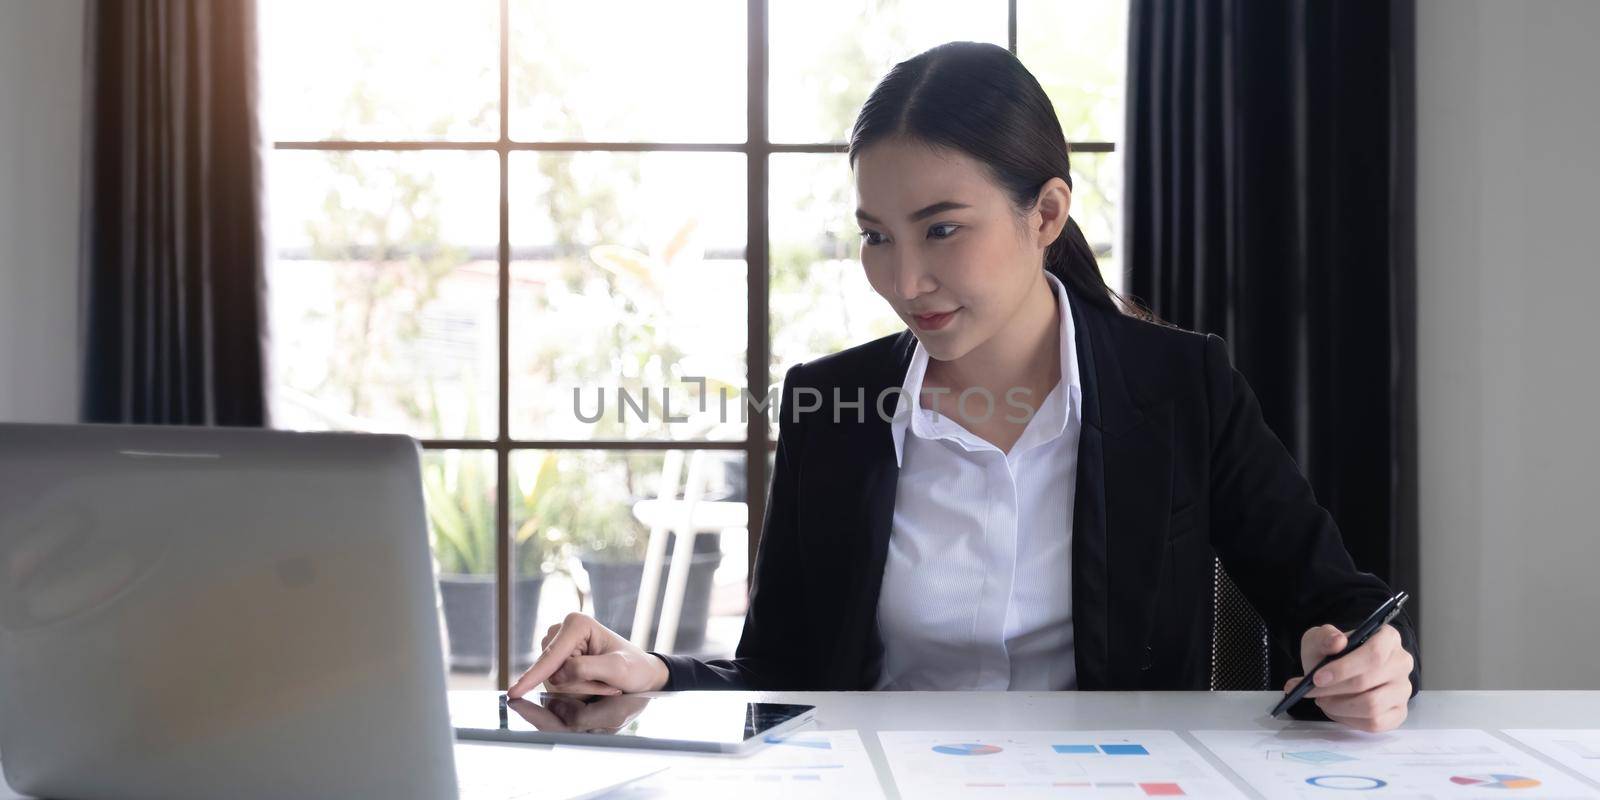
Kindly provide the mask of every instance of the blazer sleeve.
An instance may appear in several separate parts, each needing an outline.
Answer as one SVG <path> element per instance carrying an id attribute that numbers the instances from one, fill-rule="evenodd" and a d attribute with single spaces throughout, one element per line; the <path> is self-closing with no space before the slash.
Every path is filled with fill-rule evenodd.
<path id="1" fill-rule="evenodd" d="M 1298 666 L 1300 662 L 1300 638 L 1307 629 L 1330 622 L 1346 632 L 1357 625 L 1393 593 L 1381 579 L 1356 567 L 1329 512 L 1316 501 L 1311 487 L 1279 438 L 1265 424 L 1257 398 L 1240 372 L 1231 365 L 1224 340 L 1213 334 L 1206 335 L 1204 356 L 1211 428 L 1211 537 L 1223 566 L 1268 625 L 1270 640 Z M 1404 610 L 1392 622 L 1415 661 L 1410 677 L 1413 698 L 1420 688 L 1420 659 L 1415 628 Z M 1326 718 L 1309 697 L 1291 709 L 1291 715 Z"/>
<path id="2" fill-rule="evenodd" d="M 749 603 L 739 643 L 733 658 L 708 660 L 648 651 L 667 663 L 669 678 L 664 690 L 740 689 L 763 690 L 801 689 L 807 682 L 800 673 L 807 658 L 807 619 L 803 605 L 799 601 L 802 565 L 797 521 L 796 494 L 804 437 L 802 421 L 791 418 L 797 407 L 793 401 L 796 388 L 801 385 L 800 363 L 787 370 L 779 410 L 779 433 L 772 476 L 750 588 Z"/>

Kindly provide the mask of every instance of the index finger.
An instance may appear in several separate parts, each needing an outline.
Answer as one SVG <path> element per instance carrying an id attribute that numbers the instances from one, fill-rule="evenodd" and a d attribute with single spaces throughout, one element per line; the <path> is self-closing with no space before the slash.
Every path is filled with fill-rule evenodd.
<path id="1" fill-rule="evenodd" d="M 519 698 L 549 678 L 573 653 L 587 632 L 578 625 L 569 624 L 564 626 L 556 637 L 536 661 L 517 680 L 507 691 L 508 698 L 513 699 Z"/>
<path id="2" fill-rule="evenodd" d="M 1382 664 L 1400 643 L 1398 632 L 1391 626 L 1385 625 L 1366 641 L 1350 653 L 1329 663 L 1319 670 L 1314 682 L 1317 687 L 1324 687 L 1342 683 L 1357 675 L 1376 668 Z"/>

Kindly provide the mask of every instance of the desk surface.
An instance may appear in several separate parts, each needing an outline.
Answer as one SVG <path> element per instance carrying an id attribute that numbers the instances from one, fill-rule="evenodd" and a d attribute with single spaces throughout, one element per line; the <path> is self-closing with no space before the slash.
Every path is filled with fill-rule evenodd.
<path id="1" fill-rule="evenodd" d="M 1270 719 L 1265 714 L 1281 694 L 1277 692 L 875 692 L 846 693 L 801 692 L 737 693 L 753 699 L 816 705 L 818 729 L 859 729 L 887 797 L 896 797 L 892 775 L 874 732 L 881 730 L 1022 730 L 1167 729 L 1181 731 L 1204 729 L 1275 729 L 1308 723 Z M 1467 728 L 1491 730 L 1506 728 L 1600 728 L 1600 691 L 1424 691 L 1413 699 L 1405 728 Z M 1213 765 L 1244 788 L 1245 784 L 1209 752 L 1199 748 Z M 0 800 L 10 800 L 17 796 L 0 788 Z"/>
<path id="2" fill-rule="evenodd" d="M 880 730 L 1026 730 L 1165 729 L 1181 731 L 1208 729 L 1258 729 L 1271 732 L 1289 726 L 1328 725 L 1269 718 L 1266 714 L 1281 696 L 1281 692 L 888 692 L 832 693 L 806 692 L 750 693 L 764 700 L 816 705 L 819 729 L 859 729 L 887 797 L 898 798 L 890 769 L 874 733 Z M 1600 691 L 1423 691 L 1413 698 L 1404 729 L 1600 728 Z M 1182 734 L 1216 767 L 1252 797 L 1256 794 L 1218 759 L 1187 734 Z"/>

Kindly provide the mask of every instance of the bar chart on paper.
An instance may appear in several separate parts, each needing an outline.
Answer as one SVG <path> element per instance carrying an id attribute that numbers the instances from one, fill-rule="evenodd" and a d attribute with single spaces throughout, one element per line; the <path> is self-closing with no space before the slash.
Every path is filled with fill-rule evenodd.
<path id="1" fill-rule="evenodd" d="M 1387 798 L 1480 798 L 1535 797 L 1545 800 L 1572 798 L 1600 798 L 1600 794 L 1560 770 L 1482 730 L 1397 730 L 1375 735 L 1330 725 L 1326 727 L 1297 727 L 1274 731 L 1193 731 L 1198 740 L 1263 795 L 1274 798 L 1320 798 L 1368 793 Z"/>
<path id="2" fill-rule="evenodd" d="M 604 795 L 607 800 L 649 800 L 653 798 L 694 797 L 703 800 L 744 800 L 748 798 L 773 798 L 779 800 L 838 800 L 842 798 L 882 798 L 882 791 L 871 761 L 856 730 L 804 730 L 782 738 L 769 738 L 761 749 L 747 756 L 674 753 L 667 770 Z M 619 751 L 612 758 L 629 758 Z"/>
<path id="3" fill-rule="evenodd" d="M 1503 732 L 1593 781 L 1600 783 L 1600 729 L 1577 729 L 1555 730 L 1516 729 Z"/>
<path id="4" fill-rule="evenodd" d="M 1120 798 L 1180 797 L 1185 798 L 1237 798 L 1243 796 L 1185 741 L 1171 731 L 946 732 L 880 731 L 878 736 L 901 796 L 918 798 L 1029 797 Z"/>

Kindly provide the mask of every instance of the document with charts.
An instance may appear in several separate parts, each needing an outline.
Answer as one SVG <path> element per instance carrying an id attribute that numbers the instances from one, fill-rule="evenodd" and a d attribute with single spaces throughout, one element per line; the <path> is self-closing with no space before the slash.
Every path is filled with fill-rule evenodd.
<path id="1" fill-rule="evenodd" d="M 762 748 L 747 756 L 677 753 L 666 756 L 668 769 L 603 795 L 606 800 L 691 797 L 697 800 L 767 798 L 778 800 L 841 800 L 845 798 L 883 798 L 877 775 L 857 730 L 802 730 L 780 739 L 770 739 Z M 609 755 L 620 761 L 635 757 L 620 748 Z"/>
<path id="2" fill-rule="evenodd" d="M 1268 731 L 1194 731 L 1197 739 L 1264 796 L 1275 798 L 1327 798 L 1367 793 L 1387 798 L 1484 798 L 1535 797 L 1545 800 L 1569 798 L 1600 798 L 1600 792 L 1486 731 L 1406 729 L 1370 734 L 1327 723 Z"/>
<path id="3" fill-rule="evenodd" d="M 1546 729 L 1517 729 L 1503 731 L 1507 734 L 1554 760 L 1600 784 L 1600 729 L 1566 729 L 1562 730 Z"/>
<path id="4" fill-rule="evenodd" d="M 622 766 L 612 762 L 604 751 L 592 749 L 574 754 L 561 753 L 549 746 L 482 742 L 457 742 L 454 749 L 460 800 L 569 800 L 592 797 L 664 769 L 661 759 L 635 759 Z"/>
<path id="5" fill-rule="evenodd" d="M 1121 798 L 1177 797 L 1190 798 L 1239 798 L 1244 796 L 1192 747 L 1172 731 L 1094 731 L 946 732 L 880 731 L 878 736 L 901 796 L 911 798 L 1026 797 Z"/>

